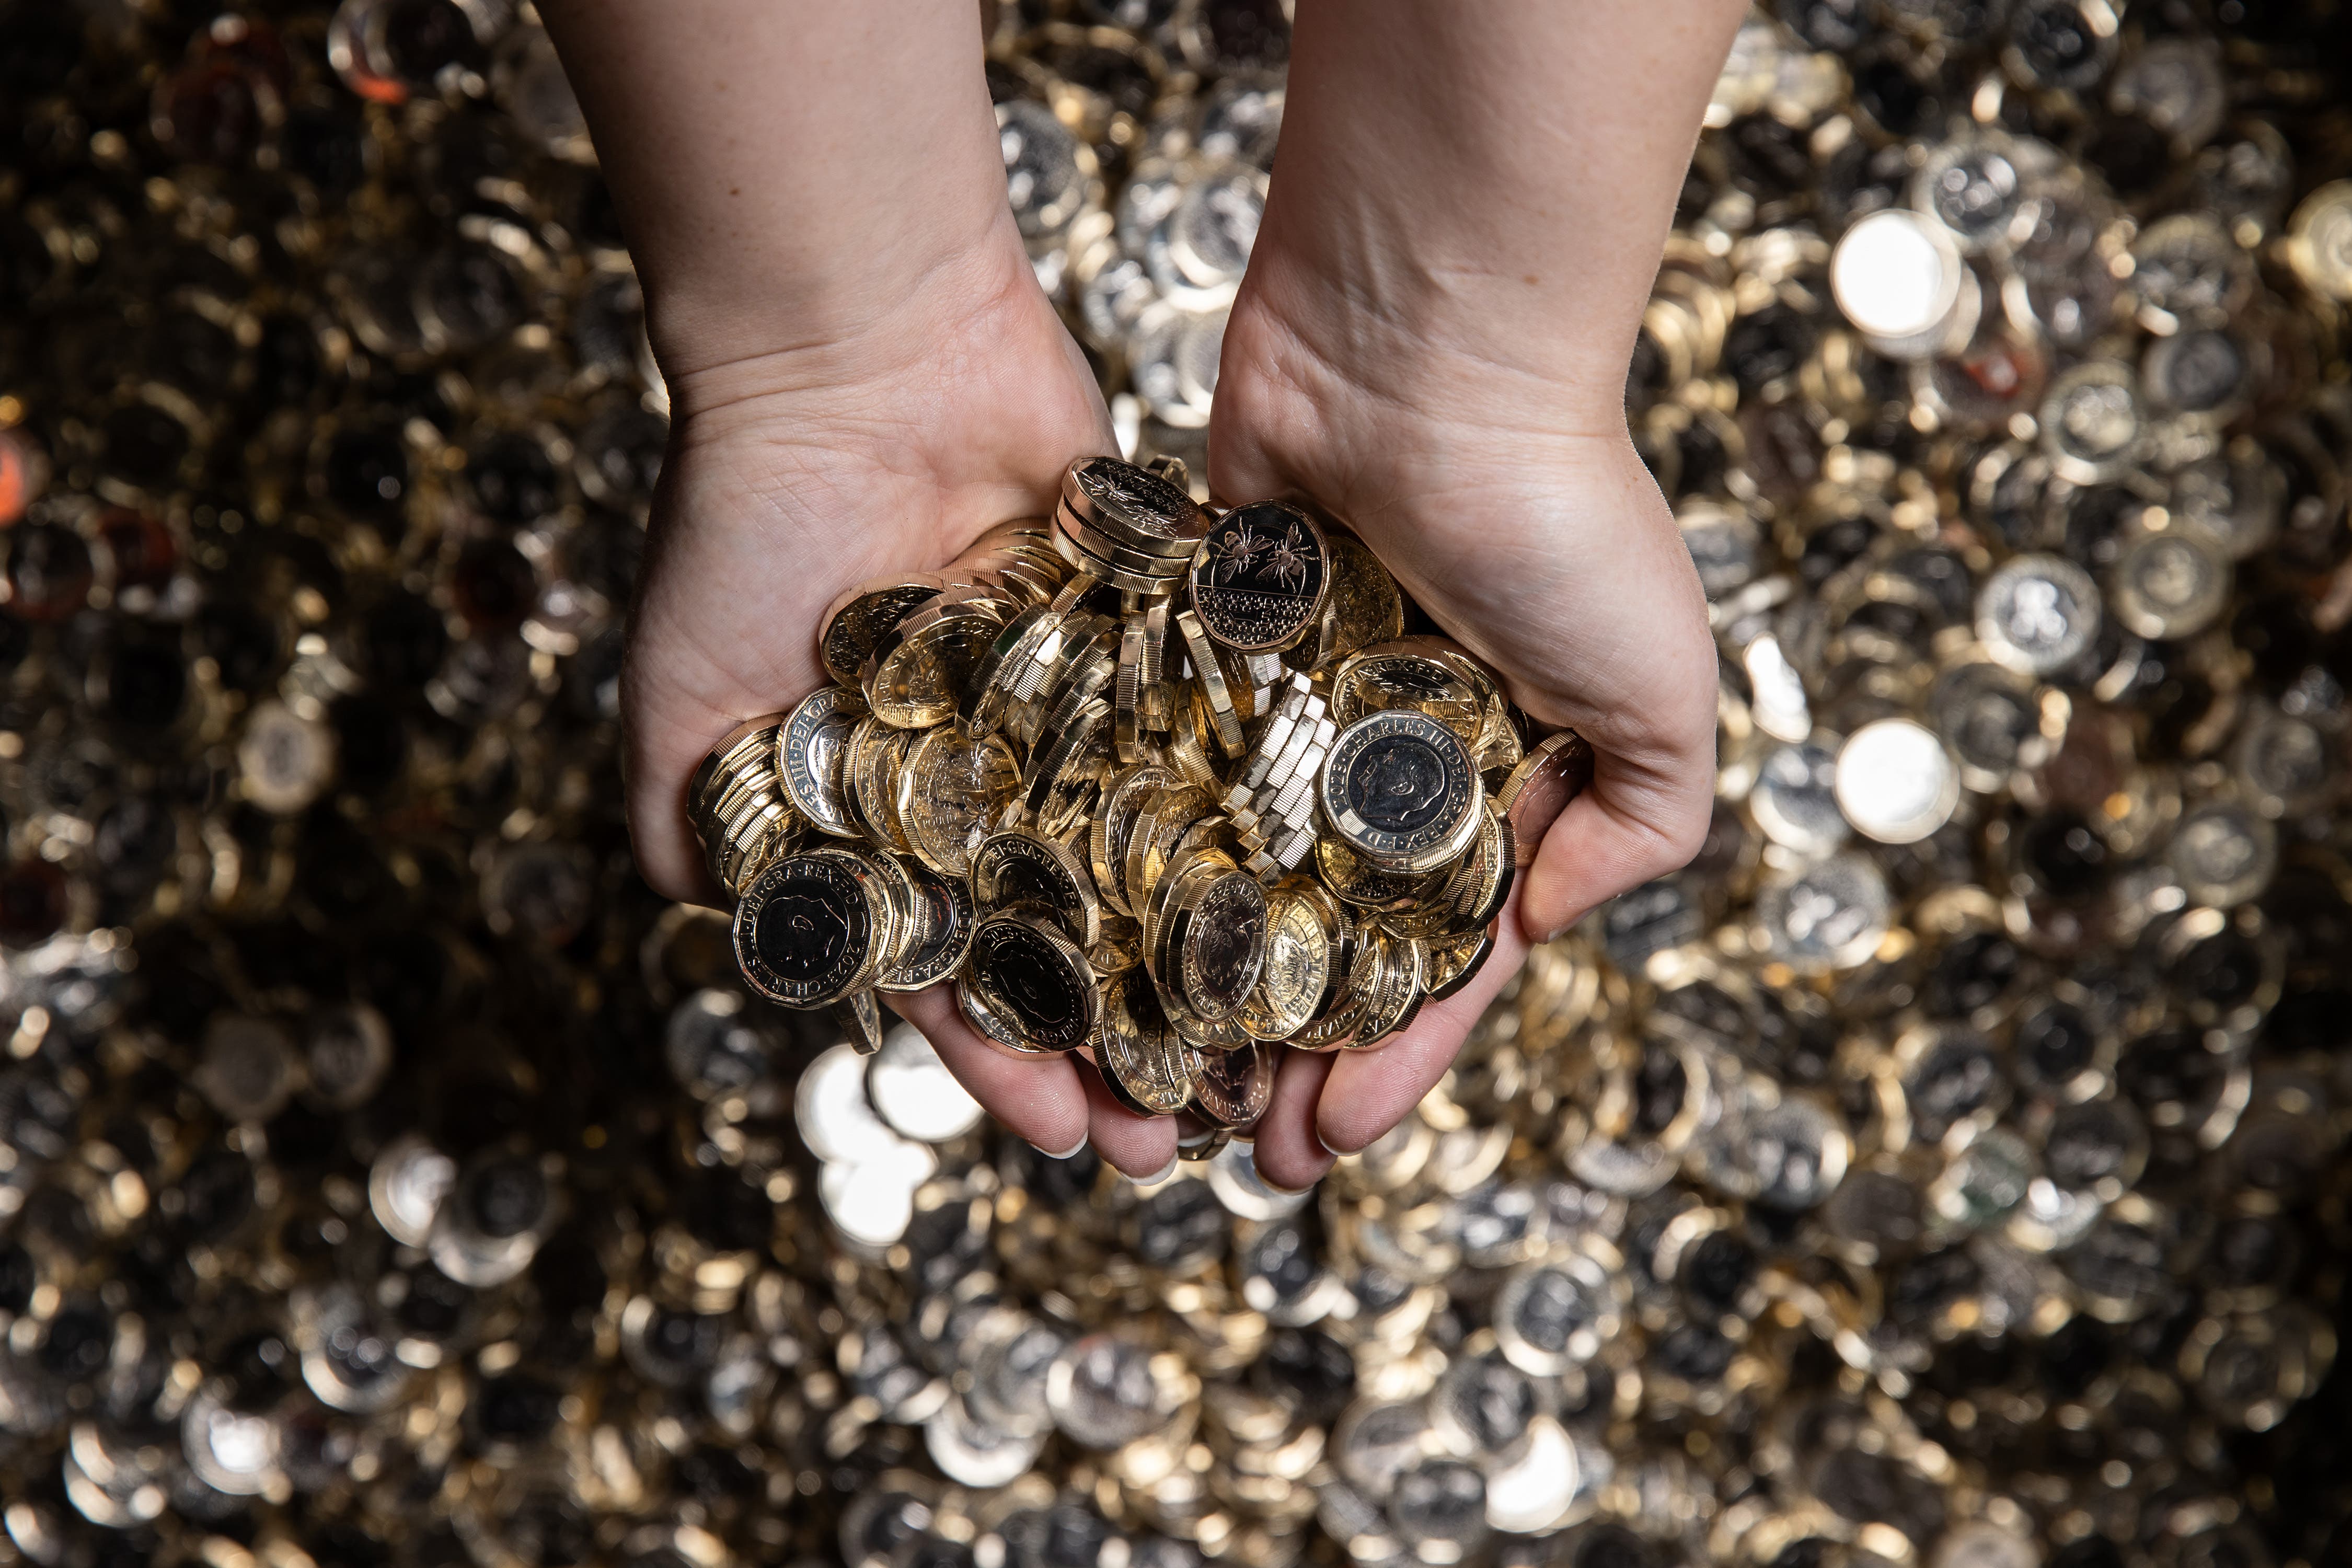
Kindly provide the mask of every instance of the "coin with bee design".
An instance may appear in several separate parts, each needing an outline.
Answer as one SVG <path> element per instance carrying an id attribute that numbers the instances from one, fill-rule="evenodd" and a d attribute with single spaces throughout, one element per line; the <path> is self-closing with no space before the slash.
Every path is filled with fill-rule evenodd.
<path id="1" fill-rule="evenodd" d="M 1282 501 L 1260 501 L 1238 507 L 1218 521 L 1194 557 L 1189 573 L 1189 592 L 1194 609 L 1211 637 L 1223 646 L 1247 652 L 1278 652 L 1295 646 L 1319 621 L 1329 584 L 1329 544 L 1320 527 L 1305 511 Z"/>

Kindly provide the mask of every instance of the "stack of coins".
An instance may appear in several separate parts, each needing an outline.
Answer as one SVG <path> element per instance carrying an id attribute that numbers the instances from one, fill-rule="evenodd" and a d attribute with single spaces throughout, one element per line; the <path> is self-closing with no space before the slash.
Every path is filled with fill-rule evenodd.
<path id="1" fill-rule="evenodd" d="M 718 879 L 828 847 L 904 968 L 916 925 L 868 831 L 969 902 L 993 804 L 1021 795 L 1053 707 L 1110 706 L 1108 773 L 1058 791 L 1100 928 L 1006 925 L 1008 950 L 1081 951 L 1109 1027 L 1165 1047 L 1121 1084 L 1195 1159 L 1156 1184 L 992 1128 L 912 1030 L 771 1004 L 745 985 L 727 915 L 664 901 L 628 855 L 616 672 L 667 422 L 639 289 L 552 50 L 528 7 L 478 0 L 0 5 L 0 1559 L 53 1568 L 2184 1568 L 2330 1563 L 2343 1555 L 2352 1370 L 2341 1352 L 2352 1013 L 2352 10 L 2277 2 L 1781 0 L 1750 17 L 1718 84 L 1634 351 L 1627 417 L 1692 551 L 1723 655 L 1715 821 L 1688 869 L 1633 891 L 1532 955 L 1434 1092 L 1307 1194 L 1269 1188 L 1244 1130 L 1269 1053 L 1222 1050 L 1157 1024 L 1154 961 L 1213 1016 L 1230 995 L 1203 919 L 1264 891 L 1261 982 L 1204 1036 L 1318 1031 L 1397 1004 L 1341 1007 L 1359 963 L 1401 971 L 1414 915 L 1343 903 L 1311 855 L 1273 875 L 1322 805 L 1287 795 L 1325 745 L 1394 704 L 1322 653 L 1427 632 L 1325 519 L 1326 613 L 1287 652 L 1220 620 L 1188 580 L 1133 605 L 1099 575 L 1033 684 L 976 728 L 961 711 L 907 735 L 903 790 L 869 767 L 857 837 L 810 826 L 756 725 L 692 797 L 717 803 Z M 1092 353 L 1123 451 L 1181 453 L 1195 497 L 1218 342 L 1272 163 L 1289 38 L 1282 0 L 1015 0 L 987 7 L 987 72 L 1036 276 Z M 840 745 L 871 712 L 862 672 L 887 632 L 944 600 L 887 652 L 893 711 L 939 710 L 926 667 L 1076 583 L 1049 514 L 832 618 L 821 655 L 858 705 L 810 715 Z M 1472 726 L 1474 675 L 1407 666 L 1399 678 L 1470 745 L 1490 806 L 1545 818 L 1582 764 L 1497 772 L 1513 748 L 1577 752 L 1574 738 Z M 1068 865 L 1005 847 L 981 860 L 1000 911 L 1035 921 Z M 1240 729 L 1232 754 L 1180 612 L 1192 612 Z M 1137 838 L 1171 883 L 1123 903 Z"/>
<path id="2" fill-rule="evenodd" d="M 1369 1049 L 1408 1027 L 1427 998 L 1452 994 L 1478 972 L 1524 857 L 1590 774 L 1591 750 L 1566 731 L 1533 746 L 1494 672 L 1447 637 L 1405 634 L 1411 605 L 1361 542 L 1282 500 L 1213 511 L 1187 492 L 1183 465 L 1093 458 L 1067 468 L 1045 553 L 1034 526 L 1007 524 L 942 575 L 869 583 L 837 602 L 816 634 L 827 671 L 856 675 L 723 737 L 689 786 L 689 807 L 719 881 L 735 896 L 734 945 L 744 979 L 769 1001 L 806 1009 L 953 979 L 962 1013 L 984 1039 L 1017 1056 L 1088 1050 L 1114 1097 L 1147 1115 L 1189 1110 L 1220 1130 L 1246 1129 L 1267 1102 L 1276 1048 Z"/>

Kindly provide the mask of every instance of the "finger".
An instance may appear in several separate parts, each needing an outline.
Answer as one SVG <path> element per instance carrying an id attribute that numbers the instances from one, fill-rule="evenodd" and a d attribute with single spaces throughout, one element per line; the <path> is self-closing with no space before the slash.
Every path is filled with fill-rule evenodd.
<path id="1" fill-rule="evenodd" d="M 1390 1131 L 1423 1100 L 1449 1068 L 1471 1029 L 1496 994 L 1524 961 L 1528 946 L 1513 909 L 1507 905 L 1496 928 L 1496 946 L 1484 967 L 1463 991 L 1444 1000 L 1426 1003 L 1416 1021 L 1400 1037 L 1370 1050 L 1340 1052 L 1323 1089 L 1316 1117 L 1317 1132 L 1324 1146 L 1339 1155 L 1359 1152 Z"/>
<path id="2" fill-rule="evenodd" d="M 1594 782 L 1553 822 L 1522 882 L 1520 915 L 1526 932 L 1534 940 L 1551 941 L 1602 901 L 1685 865 L 1703 843 L 1712 810 L 1714 778 L 1701 757 L 1654 769 L 1638 768 L 1603 752 L 1596 758 Z"/>
<path id="3" fill-rule="evenodd" d="M 1139 1117 L 1118 1102 L 1102 1081 L 1099 1072 L 1084 1064 L 1076 1068 L 1084 1085 L 1088 1110 L 1088 1138 L 1099 1155 L 1129 1177 L 1142 1182 L 1165 1175 L 1176 1159 L 1176 1129 L 1172 1117 Z"/>
<path id="4" fill-rule="evenodd" d="M 1334 1157 L 1318 1140 L 1315 1130 L 1316 1109 L 1337 1058 L 1329 1054 L 1288 1050 L 1280 1053 L 1271 1100 L 1255 1127 L 1255 1161 L 1261 1176 L 1273 1186 L 1295 1192 L 1309 1187 L 1330 1170 Z"/>
<path id="5" fill-rule="evenodd" d="M 1079 1078 L 1086 1069 L 1067 1056 L 1042 1055 L 1033 1060 L 1011 1058 L 988 1044 L 965 1022 L 954 1000 L 950 984 L 942 983 L 918 993 L 887 994 L 887 1004 L 922 1032 L 960 1082 L 1000 1122 L 1051 1157 L 1066 1157 L 1086 1143 L 1089 1124 L 1088 1103 Z"/>

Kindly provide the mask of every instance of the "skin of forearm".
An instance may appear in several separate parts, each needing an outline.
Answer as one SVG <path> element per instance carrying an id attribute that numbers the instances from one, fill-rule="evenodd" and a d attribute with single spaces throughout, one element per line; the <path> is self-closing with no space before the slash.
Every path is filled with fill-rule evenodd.
<path id="1" fill-rule="evenodd" d="M 984 282 L 1020 252 L 1006 209 L 1001 156 L 981 65 L 977 12 L 969 0 L 541 0 L 540 8 L 580 99 L 645 287 L 654 345 L 672 379 L 848 339 L 940 282 Z"/>
<path id="2" fill-rule="evenodd" d="M 1622 431 L 1622 377 L 1706 102 L 1745 7 L 1738 0 L 1299 0 L 1282 141 L 1253 270 L 1282 295 L 1276 307 L 1330 357 L 1394 372 L 1407 386 L 1471 373 L 1566 398 L 1573 418 Z"/>

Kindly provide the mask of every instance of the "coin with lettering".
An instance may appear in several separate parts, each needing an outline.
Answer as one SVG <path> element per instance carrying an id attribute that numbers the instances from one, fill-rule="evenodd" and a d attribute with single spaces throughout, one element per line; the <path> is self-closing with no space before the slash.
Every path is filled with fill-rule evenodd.
<path id="1" fill-rule="evenodd" d="M 877 979 L 876 986 L 883 991 L 908 992 L 921 990 L 955 973 L 964 963 L 979 916 L 965 879 L 940 875 L 903 857 L 896 861 L 920 900 L 919 935 L 903 958 Z"/>
<path id="2" fill-rule="evenodd" d="M 1458 858 L 1477 834 L 1483 788 L 1465 743 L 1450 728 L 1417 711 L 1401 709 L 1370 715 L 1341 731 L 1323 772 L 1318 798 L 1326 822 L 1351 850 L 1382 868 L 1407 873 L 1432 871 Z"/>
<path id="3" fill-rule="evenodd" d="M 943 724 L 922 733 L 911 745 L 898 773 L 897 816 L 914 856 L 937 873 L 958 879 L 969 878 L 972 855 L 1019 793 L 1020 767 L 1012 747 L 1002 736 L 974 737 L 956 724 Z"/>
<path id="4" fill-rule="evenodd" d="M 1203 1064 L 1202 1052 L 1176 1035 L 1149 974 L 1139 966 L 1111 982 L 1095 1051 L 1097 1066 L 1114 1098 L 1129 1110 L 1141 1116 L 1173 1115 L 1191 1102 L 1196 1073 Z"/>
<path id="5" fill-rule="evenodd" d="M 1419 940 L 1422 957 L 1422 983 L 1431 1001 L 1443 1001 L 1461 992 L 1474 980 L 1494 951 L 1495 942 L 1492 930 L 1479 929 L 1463 935 Z"/>
<path id="6" fill-rule="evenodd" d="M 855 689 L 832 685 L 812 693 L 794 708 L 776 733 L 776 770 L 793 805 L 820 831 L 841 837 L 861 837 L 860 829 L 850 814 L 844 776 L 847 742 L 867 709 L 864 699 Z"/>
<path id="7" fill-rule="evenodd" d="M 870 984 L 889 918 L 887 889 L 870 864 L 851 850 L 824 847 L 794 854 L 777 861 L 752 882 L 737 907 L 732 926 L 735 954 L 746 981 L 771 1001 L 801 1010 L 823 1006 Z"/>
<path id="8" fill-rule="evenodd" d="M 1276 1055 L 1276 1049 L 1254 1040 L 1235 1050 L 1202 1052 L 1201 1065 L 1192 1085 L 1191 1110 L 1214 1126 L 1239 1131 L 1256 1123 L 1271 1101 Z"/>
<path id="9" fill-rule="evenodd" d="M 1259 979 L 1265 955 L 1268 906 L 1266 891 L 1255 877 L 1237 869 L 1212 879 L 1173 913 L 1179 928 L 1172 933 L 1176 981 L 1191 1011 L 1205 1022 L 1215 1023 L 1230 1018 L 1249 997 Z"/>
<path id="10" fill-rule="evenodd" d="M 1282 1041 L 1307 1024 L 1327 992 L 1332 952 L 1330 923 L 1337 910 L 1328 908 L 1329 896 L 1314 897 L 1299 883 L 1311 883 L 1312 878 L 1290 878 L 1278 884 L 1267 896 L 1265 952 L 1257 984 L 1238 1012 L 1237 1018 L 1255 1039 Z"/>
<path id="11" fill-rule="evenodd" d="M 1050 925 L 1024 914 L 1005 913 L 984 917 L 974 930 L 969 964 L 971 980 L 992 1013 L 1011 1025 L 1030 1049 L 1067 1050 L 1088 1042 L 1100 1020 L 1102 1001 L 1094 971 L 1083 952 Z"/>
<path id="12" fill-rule="evenodd" d="M 857 684 L 864 665 L 880 638 L 919 605 L 938 596 L 945 584 L 934 574 L 880 578 L 860 584 L 841 596 L 826 612 L 819 634 L 820 661 L 835 680 L 845 685 Z"/>
<path id="13" fill-rule="evenodd" d="M 980 909 L 991 914 L 1016 909 L 1050 920 L 1083 948 L 1092 949 L 1101 933 L 1101 910 L 1089 872 L 1066 845 L 1026 829 L 1015 829 L 993 835 L 983 842 L 972 857 L 971 885 Z"/>
<path id="14" fill-rule="evenodd" d="M 1372 712 L 1408 708 L 1423 713 L 1453 729 L 1466 743 L 1476 744 L 1485 728 L 1489 683 L 1475 678 L 1454 660 L 1438 658 L 1421 645 L 1439 639 L 1405 638 L 1362 650 L 1344 660 L 1334 676 L 1329 700 L 1330 717 L 1343 728 Z"/>
<path id="15" fill-rule="evenodd" d="M 1281 501 L 1261 501 L 1236 508 L 1217 521 L 1192 562 L 1188 584 L 1192 607 L 1211 637 L 1225 647 L 1244 651 L 1278 652 L 1295 646 L 1318 625 L 1328 588 L 1329 543 L 1319 526 L 1304 510 Z"/>
<path id="16" fill-rule="evenodd" d="M 1075 460 L 1065 472 L 1062 489 L 1063 505 L 1085 523 L 1110 537 L 1115 544 L 1150 555 L 1189 557 L 1208 529 L 1208 517 L 1186 491 L 1148 469 L 1114 458 L 1101 457 Z"/>
<path id="17" fill-rule="evenodd" d="M 875 714 L 898 728 L 921 729 L 942 723 L 956 714 L 959 700 L 970 684 L 971 675 L 1010 612 L 1010 603 L 984 593 L 951 590 L 918 607 L 881 637 L 860 671 L 861 686 Z"/>

